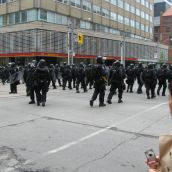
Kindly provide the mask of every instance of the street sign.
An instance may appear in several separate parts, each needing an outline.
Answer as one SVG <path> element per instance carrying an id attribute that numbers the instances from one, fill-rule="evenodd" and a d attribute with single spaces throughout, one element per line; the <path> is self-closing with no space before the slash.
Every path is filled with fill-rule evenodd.
<path id="1" fill-rule="evenodd" d="M 80 33 L 78 33 L 78 44 L 82 45 L 84 40 L 84 36 Z"/>

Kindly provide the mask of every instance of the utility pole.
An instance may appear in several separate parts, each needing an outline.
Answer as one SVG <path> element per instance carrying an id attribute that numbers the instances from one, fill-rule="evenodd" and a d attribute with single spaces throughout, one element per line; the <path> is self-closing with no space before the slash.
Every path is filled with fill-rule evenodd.
<path id="1" fill-rule="evenodd" d="M 73 64 L 73 54 L 74 54 L 73 50 L 74 52 L 73 47 L 73 42 L 74 28 L 72 23 L 70 19 L 69 21 L 68 28 L 67 38 L 68 44 L 67 42 L 68 46 L 67 44 L 68 58 L 68 65 Z"/>

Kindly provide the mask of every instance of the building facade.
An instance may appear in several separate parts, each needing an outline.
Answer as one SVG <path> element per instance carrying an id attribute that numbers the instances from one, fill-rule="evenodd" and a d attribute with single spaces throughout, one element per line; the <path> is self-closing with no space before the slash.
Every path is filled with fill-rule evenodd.
<path id="1" fill-rule="evenodd" d="M 160 41 L 164 44 L 169 46 L 169 60 L 172 61 L 172 5 L 161 17 L 160 32 L 161 37 Z"/>
<path id="2" fill-rule="evenodd" d="M 152 61 L 167 60 L 168 54 L 168 46 L 163 45 L 152 42 L 153 38 L 153 0 L 81 0 L 0 0 L 0 55 L 1 63 L 4 63 L 9 60 L 23 61 L 27 62 L 34 58 L 40 58 L 44 57 L 48 60 L 53 59 L 57 61 L 62 61 L 66 59 L 68 55 L 68 49 L 69 45 L 68 36 L 69 26 L 72 26 L 72 56 L 79 61 L 85 59 L 89 62 L 94 60 L 98 54 L 104 56 L 109 60 L 113 60 L 120 59 L 122 55 L 128 61 Z M 77 44 L 76 39 L 78 33 L 82 33 L 84 36 L 84 41 L 82 45 Z"/>

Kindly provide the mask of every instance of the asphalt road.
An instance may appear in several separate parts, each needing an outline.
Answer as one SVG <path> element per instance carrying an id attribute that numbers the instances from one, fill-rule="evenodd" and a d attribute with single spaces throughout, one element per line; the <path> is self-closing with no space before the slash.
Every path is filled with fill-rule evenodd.
<path id="1" fill-rule="evenodd" d="M 98 108 L 98 101 L 96 101 L 93 108 L 89 108 L 89 102 L 92 92 L 76 94 L 74 90 L 63 91 L 58 87 L 57 91 L 50 89 L 47 102 L 46 107 L 38 107 L 35 105 L 28 105 L 29 98 L 25 96 L 25 87 L 20 84 L 17 95 L 9 95 L 9 85 L 4 86 L 0 85 L 0 172 L 146 172 L 147 168 L 144 162 L 145 158 L 144 151 L 153 148 L 158 155 L 158 135 L 167 134 L 172 130 L 172 124 L 167 103 L 168 97 L 164 97 L 160 96 L 155 99 L 147 100 L 145 95 L 139 95 L 135 93 L 124 93 L 123 99 L 125 103 L 121 104 L 117 104 L 117 95 L 113 99 L 113 104 L 102 108 Z"/>

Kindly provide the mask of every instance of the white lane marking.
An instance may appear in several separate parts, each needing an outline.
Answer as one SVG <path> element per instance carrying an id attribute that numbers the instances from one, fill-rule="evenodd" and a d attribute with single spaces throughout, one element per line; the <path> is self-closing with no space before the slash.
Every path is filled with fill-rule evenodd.
<path id="1" fill-rule="evenodd" d="M 88 135 L 77 140 L 69 143 L 60 147 L 57 148 L 41 154 L 40 156 L 35 159 L 29 160 L 26 161 L 26 162 L 19 165 L 17 165 L 13 168 L 7 168 L 5 172 L 10 172 L 14 170 L 23 166 L 23 165 L 27 165 L 36 161 L 52 154 L 54 154 L 67 149 L 71 147 L 87 140 L 91 138 L 101 134 L 101 133 L 105 132 L 110 129 L 114 127 L 118 126 L 130 120 L 142 115 L 143 114 L 147 112 L 151 111 L 160 107 L 167 104 L 169 102 L 164 102 L 166 103 L 163 103 L 156 105 L 141 112 L 137 113 L 136 114 L 129 117 L 125 119 L 115 123 L 110 126 L 106 127 Z"/>

